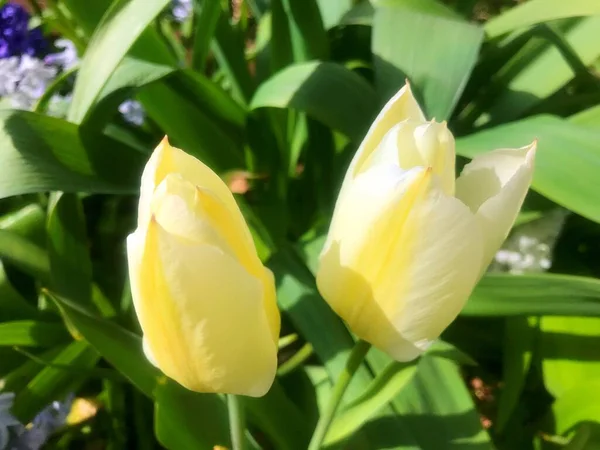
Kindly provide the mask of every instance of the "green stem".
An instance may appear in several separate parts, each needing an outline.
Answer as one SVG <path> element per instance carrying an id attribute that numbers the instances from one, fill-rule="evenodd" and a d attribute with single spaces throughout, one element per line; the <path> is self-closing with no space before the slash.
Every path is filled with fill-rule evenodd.
<path id="1" fill-rule="evenodd" d="M 245 417 L 242 403 L 239 397 L 232 394 L 227 394 L 228 403 L 229 419 L 232 450 L 244 450 L 245 446 Z"/>
<path id="2" fill-rule="evenodd" d="M 365 341 L 359 340 L 355 345 L 347 361 L 344 369 L 334 385 L 332 395 L 325 409 L 318 422 L 307 450 L 319 450 L 324 440 L 345 392 L 353 376 L 362 363 L 371 345 Z"/>

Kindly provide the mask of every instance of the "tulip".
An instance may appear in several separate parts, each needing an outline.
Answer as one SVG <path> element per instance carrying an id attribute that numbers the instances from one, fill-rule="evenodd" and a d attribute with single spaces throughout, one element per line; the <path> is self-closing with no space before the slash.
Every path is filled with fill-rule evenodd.
<path id="1" fill-rule="evenodd" d="M 148 359 L 169 377 L 192 391 L 262 396 L 268 391 L 274 379 L 277 365 L 277 344 L 281 320 L 276 305 L 274 280 L 272 274 L 259 260 L 251 235 L 231 192 L 219 177 L 200 161 L 170 145 L 166 137 L 155 150 L 145 168 L 142 176 L 137 229 L 126 239 L 131 287 L 135 310 L 143 332 L 144 350 Z"/>
<path id="2" fill-rule="evenodd" d="M 320 292 L 333 309 L 358 337 L 381 349 L 398 361 L 409 361 L 421 354 L 459 314 L 474 287 L 512 227 L 531 182 L 535 152 L 535 143 L 523 148 L 495 150 L 474 158 L 455 180 L 455 141 L 446 124 L 426 120 L 407 84 L 388 102 L 372 125 L 352 161 L 341 188 L 325 245 L 320 256 L 317 283 Z"/>

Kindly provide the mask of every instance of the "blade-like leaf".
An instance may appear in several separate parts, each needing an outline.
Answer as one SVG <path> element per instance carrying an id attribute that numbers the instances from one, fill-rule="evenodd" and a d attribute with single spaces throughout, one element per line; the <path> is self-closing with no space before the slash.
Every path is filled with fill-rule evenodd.
<path id="1" fill-rule="evenodd" d="M 75 305 L 60 297 L 52 295 L 51 297 L 56 303 L 64 317 L 94 349 L 145 394 L 151 397 L 156 384 L 159 372 L 145 357 L 142 350 L 142 343 L 139 337 L 113 323 L 101 318 L 92 316 L 80 309 Z"/>
<path id="2" fill-rule="evenodd" d="M 354 140 L 358 141 L 362 138 L 375 114 L 377 107 L 375 93 L 366 81 L 342 66 L 332 63 L 311 62 L 293 65 L 281 71 L 260 86 L 251 102 L 251 108 L 269 107 L 294 109 L 304 112 L 334 129 L 339 130 Z"/>
<path id="3" fill-rule="evenodd" d="M 50 198 L 47 227 L 48 235 L 48 249 L 53 289 L 68 298 L 75 298 L 84 303 L 89 303 L 91 299 L 92 265 L 88 250 L 88 246 L 85 219 L 81 202 L 75 194 L 55 193 Z"/>
<path id="4" fill-rule="evenodd" d="M 416 363 L 405 363 L 391 362 L 383 371 L 379 372 L 369 387 L 357 398 L 347 405 L 335 420 L 331 426 L 325 440 L 325 445 L 331 445 L 344 439 L 353 433 L 372 418 L 376 412 L 380 410 L 388 404 L 410 381 L 415 374 L 417 368 Z"/>
<path id="5" fill-rule="evenodd" d="M 475 63 L 483 37 L 483 30 L 477 26 L 466 22 L 455 16 L 435 0 L 390 0 L 377 2 L 373 26 L 372 48 L 375 59 L 376 80 L 382 98 L 390 98 L 404 83 L 407 77 L 422 96 L 424 110 L 429 117 L 434 117 L 438 120 L 448 119 L 467 81 Z"/>
<path id="6" fill-rule="evenodd" d="M 600 141 L 600 130 L 577 125 L 553 116 L 537 116 L 532 118 L 486 130 L 457 140 L 457 153 L 471 158 L 486 151 L 499 148 L 522 147 L 538 139 L 538 149 L 532 188 L 555 202 L 596 222 L 600 222 L 600 190 L 589 189 L 600 171 L 600 154 L 597 149 Z"/>
<path id="7" fill-rule="evenodd" d="M 47 367 L 42 370 L 17 394 L 12 411 L 21 422 L 27 423 L 42 409 L 53 401 L 60 400 L 67 394 L 77 388 L 88 375 L 88 369 L 94 366 L 100 357 L 86 342 L 73 342 L 51 361 L 59 367 Z M 72 371 L 65 367 L 72 366 Z"/>
<path id="8" fill-rule="evenodd" d="M 546 387 L 551 394 L 559 398 L 569 390 L 581 385 L 585 385 L 588 381 L 600 378 L 600 355 L 597 350 L 600 346 L 600 318 L 584 317 L 542 317 L 540 324 L 542 332 L 541 337 L 541 352 L 544 381 Z"/>
<path id="9" fill-rule="evenodd" d="M 82 60 L 73 95 L 73 99 L 68 117 L 71 122 L 81 123 L 89 112 L 111 75 L 130 48 L 145 29 L 165 7 L 169 4 L 170 0 L 115 0 L 96 29 Z"/>
<path id="10" fill-rule="evenodd" d="M 533 275 L 521 275 L 491 274 L 485 276 L 476 288 L 461 314 L 467 316 L 477 316 L 554 315 L 589 316 L 600 316 L 600 280 L 589 278 L 564 275 L 547 274 Z"/>
<path id="11" fill-rule="evenodd" d="M 139 187 L 139 178 L 145 157 L 134 150 L 102 134 L 80 129 L 75 125 L 62 120 L 24 111 L 0 111 L 0 164 L 3 168 L 3 175 L 0 181 L 0 198 L 27 193 L 40 192 L 51 190 L 115 193 L 136 192 Z"/>
<path id="12" fill-rule="evenodd" d="M 600 14 L 600 3 L 595 1 L 585 0 L 573 0 L 565 2 L 564 0 L 530 0 L 511 9 L 489 20 L 485 25 L 485 29 L 487 36 L 491 38 L 510 32 L 519 28 L 525 27 L 539 23 L 562 18 Z"/>
<path id="13" fill-rule="evenodd" d="M 55 346 L 58 344 L 68 342 L 69 336 L 62 324 L 36 321 L 12 321 L 0 323 L 0 346 L 21 346 L 44 347 L 46 348 Z"/>

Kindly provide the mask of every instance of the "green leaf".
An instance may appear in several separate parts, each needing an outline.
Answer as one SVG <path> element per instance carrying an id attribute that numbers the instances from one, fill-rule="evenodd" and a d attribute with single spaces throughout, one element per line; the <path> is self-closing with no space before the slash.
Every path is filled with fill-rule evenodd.
<path id="1" fill-rule="evenodd" d="M 299 62 L 314 60 L 322 60 L 327 59 L 329 51 L 327 35 L 324 27 L 319 8 L 316 0 L 274 0 L 282 3 L 283 10 L 288 21 L 288 26 L 292 51 L 294 57 L 294 61 Z"/>
<path id="2" fill-rule="evenodd" d="M 2 322 L 10 320 L 33 319 L 38 315 L 38 311 L 33 305 L 26 301 L 23 297 L 12 285 L 6 274 L 3 264 L 0 261 L 0 321 Z"/>
<path id="3" fill-rule="evenodd" d="M 205 1 L 200 4 L 195 4 L 195 25 L 191 64 L 192 68 L 199 72 L 203 72 L 207 57 L 209 53 L 211 41 L 213 38 L 221 11 L 220 2 L 212 1 Z"/>
<path id="4" fill-rule="evenodd" d="M 88 375 L 87 371 L 83 371 L 80 369 L 91 368 L 97 363 L 99 356 L 86 342 L 76 341 L 68 346 L 52 360 L 53 364 L 64 366 L 72 366 L 73 370 L 68 370 L 63 367 L 47 367 L 42 370 L 17 394 L 13 408 L 14 415 L 23 423 L 27 423 L 42 409 L 53 401 L 62 399 L 67 394 L 77 388 Z"/>
<path id="5" fill-rule="evenodd" d="M 373 417 L 376 412 L 382 409 L 411 381 L 417 370 L 416 362 L 408 363 L 391 362 L 384 370 L 379 372 L 372 382 L 364 392 L 345 407 L 334 420 L 325 439 L 325 445 L 331 445 L 348 437 Z"/>
<path id="6" fill-rule="evenodd" d="M 253 424 L 270 438 L 275 448 L 283 450 L 303 450 L 307 447 L 312 431 L 299 409 L 287 396 L 277 378 L 267 394 L 260 398 L 242 397 L 243 404 L 247 411 L 248 421 Z"/>
<path id="7" fill-rule="evenodd" d="M 441 449 L 448 448 L 461 448 L 493 449 L 489 437 L 481 425 L 479 416 L 469 392 L 466 387 L 458 365 L 450 359 L 424 356 L 419 361 L 416 373 L 409 385 L 404 388 L 393 404 L 398 414 L 397 420 L 405 423 L 418 439 L 419 448 Z M 396 444 L 390 438 L 387 449 Z"/>
<path id="8" fill-rule="evenodd" d="M 328 29 L 332 28 L 339 24 L 340 21 L 345 14 L 353 8 L 353 0 L 318 0 L 317 2 L 323 22 L 324 27 Z"/>
<path id="9" fill-rule="evenodd" d="M 503 360 L 503 377 L 504 387 L 501 392 L 498 404 L 498 414 L 495 422 L 495 426 L 498 432 L 502 432 L 518 402 L 525 385 L 525 381 L 530 369 L 538 332 L 538 318 L 517 317 L 506 320 Z"/>
<path id="10" fill-rule="evenodd" d="M 122 144 L 101 134 L 86 130 L 81 130 L 75 125 L 62 120 L 24 111 L 0 111 L 0 164 L 3 168 L 3 175 L 0 181 L 0 198 L 27 193 L 61 190 L 66 192 L 127 193 L 136 192 L 139 188 L 139 179 L 145 156 Z"/>
<path id="11" fill-rule="evenodd" d="M 435 0 L 398 0 L 377 3 L 373 26 L 372 50 L 374 55 L 377 85 L 382 98 L 390 98 L 404 83 L 407 77 L 422 96 L 422 105 L 427 115 L 438 120 L 448 119 L 463 90 L 476 61 L 483 36 L 483 30 L 479 27 L 462 20 Z"/>
<path id="12" fill-rule="evenodd" d="M 484 277 L 475 289 L 468 302 L 461 314 L 467 316 L 511 316 L 524 315 L 528 316 L 539 315 L 599 316 L 600 316 L 600 280 L 583 277 L 549 274 L 527 275 L 489 274 Z"/>
<path id="13" fill-rule="evenodd" d="M 75 194 L 53 193 L 50 198 L 47 227 L 48 235 L 48 252 L 50 260 L 51 277 L 53 289 L 68 298 L 75 298 L 87 304 L 91 299 L 92 265 L 89 257 L 85 218 L 80 200 Z"/>
<path id="14" fill-rule="evenodd" d="M 232 95 L 240 104 L 245 105 L 249 102 L 255 88 L 245 57 L 243 36 L 230 24 L 227 18 L 222 12 L 217 20 L 214 38 L 211 45 L 214 56 L 219 66 L 227 77 L 231 87 Z"/>
<path id="15" fill-rule="evenodd" d="M 178 70 L 168 65 L 154 63 L 130 57 L 125 57 L 110 75 L 102 90 L 95 101 L 94 107 L 86 117 L 85 121 L 86 125 L 100 129 L 104 128 L 105 123 L 117 112 L 119 104 L 131 95 L 131 89 L 141 87 L 164 78 Z"/>
<path id="16" fill-rule="evenodd" d="M 72 303 L 58 296 L 50 295 L 51 299 L 57 304 L 63 316 L 94 349 L 147 396 L 151 397 L 156 384 L 159 372 L 145 357 L 142 350 L 142 342 L 141 338 L 115 324 L 104 319 L 90 315 Z"/>
<path id="17" fill-rule="evenodd" d="M 174 382 L 165 380 L 157 385 L 155 392 L 155 434 L 160 443 L 170 450 L 184 450 L 188 449 L 211 450 L 218 445 L 230 448 L 230 440 L 228 426 L 228 415 L 226 405 L 222 398 L 214 394 L 201 394 L 188 391 Z"/>
<path id="18" fill-rule="evenodd" d="M 584 110 L 574 115 L 569 117 L 569 122 L 579 125 L 585 126 L 589 126 L 593 128 L 600 128 L 600 105 L 597 105 L 590 108 Z"/>
<path id="19" fill-rule="evenodd" d="M 600 14 L 600 3 L 588 0 L 573 0 L 566 2 L 563 0 L 531 0 L 527 2 L 514 7 L 503 13 L 490 19 L 485 25 L 485 30 L 488 37 L 491 38 L 513 31 L 520 28 L 529 26 L 539 23 L 562 18 Z"/>
<path id="20" fill-rule="evenodd" d="M 600 191 L 588 188 L 600 171 L 600 155 L 596 149 L 600 138 L 600 130 L 577 125 L 553 116 L 537 116 L 514 123 L 492 128 L 457 140 L 457 153 L 472 158 L 486 151 L 498 148 L 522 147 L 537 139 L 538 143 L 534 176 L 532 186 L 538 192 L 557 203 L 596 222 L 600 222 Z M 562 180 L 558 184 L 555 180 Z"/>
<path id="21" fill-rule="evenodd" d="M 47 347 L 52 347 L 58 344 L 68 342 L 69 336 L 62 324 L 36 321 L 25 320 L 23 321 L 13 321 L 0 323 L 0 346 L 10 346 Z"/>
<path id="22" fill-rule="evenodd" d="M 301 111 L 322 122 L 329 127 L 341 131 L 355 141 L 360 141 L 377 111 L 377 106 L 375 94 L 369 84 L 357 75 L 340 65 L 326 62 L 310 62 L 292 65 L 278 73 L 268 80 L 261 84 L 250 104 L 253 109 L 264 107 L 289 108 Z"/>
<path id="23" fill-rule="evenodd" d="M 542 317 L 540 323 L 542 332 L 541 337 L 541 350 L 543 374 L 545 386 L 552 395 L 558 398 L 562 397 L 567 391 L 578 386 L 587 384 L 589 380 L 600 379 L 600 356 L 597 351 L 600 346 L 600 318 L 584 317 Z"/>
<path id="24" fill-rule="evenodd" d="M 600 447 L 600 425 L 597 423 L 585 423 L 578 427 L 577 432 L 570 442 L 564 448 L 564 450 L 594 450 Z"/>
<path id="25" fill-rule="evenodd" d="M 6 374 L 2 376 L 2 391 L 7 392 L 18 392 L 22 390 L 36 374 L 45 368 L 38 363 L 40 362 L 29 359 L 18 367 Z M 65 349 L 66 345 L 63 344 L 47 350 L 38 355 L 39 357 L 45 360 L 52 360 Z"/>
<path id="26" fill-rule="evenodd" d="M 50 266 L 48 256 L 44 250 L 16 233 L 4 230 L 0 230 L 0 256 L 4 261 L 12 264 L 24 272 L 46 283 L 50 281 Z"/>
<path id="27" fill-rule="evenodd" d="M 556 400 L 552 406 L 552 412 L 555 423 L 555 429 L 558 434 L 565 434 L 570 431 L 573 431 L 576 426 L 584 422 L 600 422 L 600 382 L 597 380 L 587 380 L 584 385 L 580 385 L 564 393 L 560 398 Z"/>
<path id="28" fill-rule="evenodd" d="M 177 78 L 171 78 L 159 83 L 153 83 L 144 87 L 138 94 L 138 98 L 142 103 L 147 113 L 172 140 L 173 145 L 180 147 L 201 160 L 219 173 L 236 168 L 244 167 L 242 147 L 240 136 L 223 126 L 209 115 L 205 109 L 200 107 L 199 97 L 192 92 L 181 89 L 181 84 L 177 82 Z M 210 96 L 205 101 L 210 102 Z"/>
<path id="29" fill-rule="evenodd" d="M 541 51 L 527 57 L 525 67 L 518 70 L 509 70 L 510 80 L 501 90 L 499 94 L 478 123 L 483 124 L 489 119 L 496 123 L 510 120 L 520 117 L 535 105 L 560 89 L 575 77 L 576 73 L 571 65 L 556 46 L 547 46 Z M 583 19 L 564 32 L 564 40 L 576 53 L 583 65 L 588 66 L 600 57 L 600 45 L 597 39 L 597 31 L 600 26 L 600 15 Z M 523 56 L 518 62 L 523 63 Z"/>
<path id="30" fill-rule="evenodd" d="M 74 90 L 72 102 L 68 117 L 71 122 L 82 123 L 113 72 L 129 50 L 145 29 L 170 2 L 170 0 L 115 0 L 96 29 L 83 57 Z"/>

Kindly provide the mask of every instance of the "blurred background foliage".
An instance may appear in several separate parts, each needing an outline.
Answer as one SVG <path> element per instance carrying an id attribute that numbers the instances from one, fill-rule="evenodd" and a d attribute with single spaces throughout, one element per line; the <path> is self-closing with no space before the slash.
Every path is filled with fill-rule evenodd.
<path id="1" fill-rule="evenodd" d="M 437 344 L 415 363 L 399 364 L 373 349 L 350 386 L 349 394 L 327 438 L 327 448 L 370 449 L 485 449 L 588 450 L 600 448 L 600 211 L 600 2 L 596 0 L 233 0 L 34 0 L 0 2 L 0 386 L 0 444 L 19 449 L 212 449 L 214 445 L 230 446 L 224 398 L 189 392 L 161 376 L 144 358 L 127 281 L 124 238 L 135 227 L 138 180 L 147 157 L 163 135 L 219 172 L 236 195 L 250 225 L 261 257 L 275 273 L 283 317 L 279 376 L 267 397 L 246 399 L 249 449 L 305 449 L 319 412 L 353 344 L 353 337 L 317 294 L 313 274 L 343 172 L 378 109 L 408 79 L 430 119 L 447 120 L 457 139 L 460 167 L 478 153 L 505 146 L 523 146 L 537 138 L 539 146 L 534 183 L 513 232 L 462 313 Z"/>

